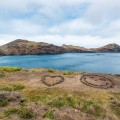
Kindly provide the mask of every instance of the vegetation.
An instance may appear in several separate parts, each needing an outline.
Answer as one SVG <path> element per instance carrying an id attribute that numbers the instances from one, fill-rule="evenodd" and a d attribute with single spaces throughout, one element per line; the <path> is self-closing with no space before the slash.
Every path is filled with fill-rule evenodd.
<path id="1" fill-rule="evenodd" d="M 4 111 L 4 116 L 7 117 L 11 115 L 12 114 L 14 114 L 18 112 L 18 109 L 13 107 L 14 108 L 9 108 L 5 110 Z"/>
<path id="2" fill-rule="evenodd" d="M 6 99 L 1 101 L 0 102 L 0 106 L 2 106 L 3 107 L 8 105 L 9 101 Z"/>
<path id="3" fill-rule="evenodd" d="M 49 70 L 47 71 L 52 73 L 56 71 L 57 70 L 51 69 L 47 69 Z"/>
<path id="4" fill-rule="evenodd" d="M 95 102 L 92 100 L 88 100 L 79 98 L 78 96 L 78 98 L 75 96 L 71 96 L 73 97 L 68 97 L 64 98 L 66 97 L 62 98 L 58 98 L 54 100 L 49 104 L 53 107 L 59 108 L 65 106 L 67 107 L 68 106 L 75 108 L 77 108 L 81 109 L 82 112 L 95 115 L 96 116 L 100 116 L 102 113 L 103 112 L 101 107 L 100 107 L 99 103 Z"/>
<path id="5" fill-rule="evenodd" d="M 65 107 L 71 107 L 79 109 L 84 112 L 90 114 L 97 116 L 100 116 L 103 112 L 103 108 L 101 106 L 101 101 L 100 103 L 99 98 L 95 100 L 91 97 L 91 99 L 88 99 L 86 95 L 83 93 L 78 92 L 80 93 L 73 92 L 70 96 L 70 94 L 62 90 L 56 89 L 55 88 L 53 89 L 40 90 L 36 89 L 37 90 L 24 91 L 26 98 L 28 101 L 37 102 L 42 102 L 46 103 L 52 107 L 58 108 Z"/>
<path id="6" fill-rule="evenodd" d="M 64 70 L 63 75 L 77 75 L 77 72 L 75 71 L 65 71 Z"/>
<path id="7" fill-rule="evenodd" d="M 2 78 L 6 76 L 2 74 L 1 75 L 0 73 L 0 78 Z"/>
<path id="8" fill-rule="evenodd" d="M 116 115 L 117 116 L 120 118 L 120 93 L 113 93 L 113 95 L 115 99 L 116 100 L 112 100 L 114 101 L 110 103 L 110 107 L 111 109 Z"/>
<path id="9" fill-rule="evenodd" d="M 112 111 L 116 114 L 116 117 L 117 115 L 120 119 L 120 104 L 111 104 L 111 106 L 110 106 Z"/>
<path id="10" fill-rule="evenodd" d="M 22 108 L 16 108 L 12 107 L 14 108 L 9 108 L 4 111 L 4 115 L 5 117 L 9 117 L 11 114 L 16 114 L 21 118 L 26 119 L 30 119 L 35 117 L 35 114 L 33 110 L 32 109 Z"/>
<path id="11" fill-rule="evenodd" d="M 44 118 L 48 118 L 52 120 L 56 119 L 55 118 L 53 112 L 51 110 L 47 110 L 44 115 Z"/>
<path id="12" fill-rule="evenodd" d="M 12 80 L 8 80 L 6 76 L 5 78 L 6 79 L 1 79 L 0 84 L 0 90 L 5 91 L 16 91 L 21 95 L 24 97 L 19 98 L 15 101 L 5 99 L 0 101 L 0 119 L 4 119 L 4 117 L 9 117 L 9 115 L 11 120 L 12 118 L 12 114 L 14 114 L 21 119 L 39 119 L 39 115 L 47 119 L 49 119 L 53 120 L 57 118 L 57 112 L 62 112 L 62 109 L 66 108 L 65 109 L 65 110 L 70 109 L 70 114 L 72 110 L 77 110 L 79 115 L 79 111 L 87 115 L 91 118 L 95 118 L 96 120 L 100 120 L 109 118 L 112 119 L 116 118 L 120 119 L 120 93 L 115 93 L 109 92 L 105 90 L 95 89 L 91 89 L 89 92 L 86 88 L 86 91 L 78 91 L 66 90 L 58 88 L 52 87 L 49 88 L 45 87 L 44 88 L 37 86 L 37 88 L 34 84 L 32 87 L 30 80 L 30 84 L 25 84 L 27 83 L 26 81 L 17 79 L 17 77 Z M 68 75 L 75 75 L 78 73 L 74 71 L 70 71 L 72 72 L 66 72 L 61 74 Z M 11 75 L 10 77 L 15 74 L 16 76 L 16 73 L 2 72 L 7 76 Z M 42 71 L 40 70 L 34 70 L 29 72 L 29 70 L 28 71 L 31 75 L 33 71 L 37 75 L 39 74 L 37 73 Z M 40 105 L 37 109 L 36 105 Z M 12 108 L 11 105 L 16 105 Z M 36 109 L 37 113 L 33 111 Z M 41 104 L 43 108 L 41 110 Z M 33 109 L 28 109 L 31 108 L 31 105 Z M 19 101 L 21 102 L 19 104 L 18 100 Z M 6 92 L 4 93 L 8 93 L 10 92 Z M 52 110 L 56 110 L 55 112 Z M 23 71 L 19 72 L 22 73 L 22 72 Z M 44 72 L 46 71 L 45 69 Z M 113 118 L 110 117 L 112 116 Z"/>
<path id="13" fill-rule="evenodd" d="M 0 85 L 0 90 L 7 91 L 17 91 L 21 90 L 25 88 L 26 87 L 20 84 L 16 85 L 14 84 L 12 85 Z"/>
<path id="14" fill-rule="evenodd" d="M 115 74 L 115 76 L 120 77 L 120 74 Z"/>
<path id="15" fill-rule="evenodd" d="M 70 106 L 74 107 L 78 105 L 79 107 L 80 102 L 77 98 L 71 97 L 61 97 L 63 98 L 58 98 L 54 100 L 49 104 L 53 107 L 59 108 L 65 106 Z"/>
<path id="16" fill-rule="evenodd" d="M 26 119 L 30 119 L 35 117 L 35 113 L 34 112 L 32 109 L 22 108 L 18 110 L 18 115 L 22 118 Z"/>
<path id="17" fill-rule="evenodd" d="M 3 66 L 5 67 L 0 67 L 0 71 L 11 72 L 21 71 L 22 69 L 23 68 L 13 67 L 15 68 L 11 67 Z"/>

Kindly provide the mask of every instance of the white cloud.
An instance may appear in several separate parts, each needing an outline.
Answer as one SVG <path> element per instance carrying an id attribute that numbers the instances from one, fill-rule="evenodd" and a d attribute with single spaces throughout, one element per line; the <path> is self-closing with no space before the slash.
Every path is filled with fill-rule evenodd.
<path id="1" fill-rule="evenodd" d="M 69 34 L 76 34 L 83 35 L 87 33 L 87 35 L 90 31 L 91 30 L 94 28 L 92 25 L 79 18 L 72 20 L 66 22 L 59 25 L 57 25 L 49 29 L 49 32 L 55 34 L 55 33 L 64 35 Z"/>
<path id="2" fill-rule="evenodd" d="M 120 7 L 120 1 L 118 0 L 58 0 L 9 0 L 11 1 L 5 0 L 1 0 L 0 3 L 0 35 L 1 33 L 0 40 L 0 44 L 7 43 L 5 42 L 11 41 L 18 38 L 23 38 L 27 39 L 47 42 L 55 44 L 71 44 L 83 46 L 88 47 L 95 47 L 103 45 L 109 43 L 119 43 L 120 45 L 120 13 L 119 15 Z"/>

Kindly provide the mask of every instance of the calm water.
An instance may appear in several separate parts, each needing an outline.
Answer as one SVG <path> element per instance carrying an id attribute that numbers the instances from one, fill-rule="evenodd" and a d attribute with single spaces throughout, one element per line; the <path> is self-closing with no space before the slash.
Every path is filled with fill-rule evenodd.
<path id="1" fill-rule="evenodd" d="M 120 73 L 120 53 L 104 53 L 99 54 L 95 53 L 65 53 L 67 54 L 51 55 L 36 55 L 18 56 L 4 56 L 0 57 L 0 66 L 10 66 L 14 67 L 31 68 L 52 68 L 62 70 L 70 70 L 85 71 L 92 72 L 109 73 Z"/>

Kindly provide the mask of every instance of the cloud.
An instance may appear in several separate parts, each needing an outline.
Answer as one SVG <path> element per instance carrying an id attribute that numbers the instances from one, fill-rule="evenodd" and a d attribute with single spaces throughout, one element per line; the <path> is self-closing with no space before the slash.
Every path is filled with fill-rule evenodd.
<path id="1" fill-rule="evenodd" d="M 55 33 L 58 34 L 64 35 L 68 34 L 72 34 L 70 35 L 75 34 L 80 35 L 89 34 L 89 33 L 94 27 L 90 24 L 79 18 L 73 20 L 67 21 L 66 22 L 59 25 L 57 25 L 53 27 L 52 26 L 49 30 L 50 33 L 55 34 Z"/>
<path id="2" fill-rule="evenodd" d="M 107 43 L 111 43 L 115 42 L 120 44 L 120 13 L 119 15 L 120 7 L 120 1 L 116 0 L 61 0 L 9 0 L 11 1 L 5 0 L 1 0 L 0 3 L 0 44 L 6 43 L 7 42 L 11 40 L 11 41 L 18 38 L 16 37 L 23 38 L 33 40 L 48 42 L 50 42 L 58 45 L 59 44 L 71 44 L 83 46 L 90 47 L 100 46 Z"/>

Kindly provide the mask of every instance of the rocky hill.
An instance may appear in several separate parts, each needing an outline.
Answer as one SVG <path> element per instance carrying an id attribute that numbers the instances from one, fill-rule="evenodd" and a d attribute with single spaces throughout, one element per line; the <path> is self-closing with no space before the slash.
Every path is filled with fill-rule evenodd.
<path id="1" fill-rule="evenodd" d="M 63 44 L 62 46 L 66 51 L 67 52 L 77 52 L 75 53 L 84 52 L 93 52 L 91 50 L 83 47 L 78 46 L 68 45 Z"/>
<path id="2" fill-rule="evenodd" d="M 72 52 L 77 53 L 81 53 L 88 52 L 86 53 L 93 52 L 120 52 L 120 46 L 116 44 L 110 44 L 99 48 L 89 49 L 82 47 L 70 45 L 66 45 L 58 46 L 51 44 L 40 42 L 27 41 L 27 40 L 18 39 L 2 46 L 0 46 L 0 55 L 32 55 L 47 54 L 51 54 L 68 53 Z"/>
<path id="3" fill-rule="evenodd" d="M 27 55 L 42 54 L 54 54 L 63 53 L 65 51 L 63 47 L 56 46 L 52 44 L 50 44 L 39 42 L 33 42 L 25 40 L 21 40 L 19 39 L 17 40 L 16 40 L 0 47 L 0 52 L 1 50 L 0 54 L 3 55 L 1 54 L 3 50 L 4 51 L 4 55 Z"/>
<path id="4" fill-rule="evenodd" d="M 105 46 L 98 48 L 94 49 L 90 49 L 94 52 L 94 51 L 97 52 L 120 52 L 120 46 L 114 43 L 115 44 L 109 44 Z"/>

